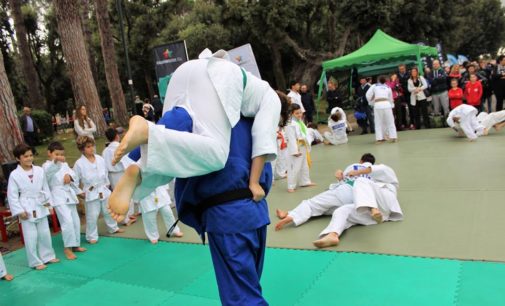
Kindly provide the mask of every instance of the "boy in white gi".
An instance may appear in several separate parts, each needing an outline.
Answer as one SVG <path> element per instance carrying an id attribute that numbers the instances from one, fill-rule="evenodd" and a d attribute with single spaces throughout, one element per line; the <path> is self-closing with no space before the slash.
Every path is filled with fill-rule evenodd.
<path id="1" fill-rule="evenodd" d="M 142 213 L 142 217 L 144 228 L 146 235 L 153 245 L 159 242 L 159 234 L 157 222 L 157 214 L 160 212 L 164 222 L 167 232 L 175 222 L 175 219 L 173 213 L 169 205 L 171 202 L 168 192 L 168 184 L 163 186 L 157 187 L 155 191 L 140 201 L 140 205 Z M 183 234 L 176 225 L 170 237 L 182 238 Z"/>
<path id="2" fill-rule="evenodd" d="M 0 279 L 5 279 L 3 280 L 10 281 L 14 279 L 13 275 L 9 274 L 8 274 L 1 252 L 0 254 Z"/>
<path id="3" fill-rule="evenodd" d="M 113 190 L 119 181 L 125 170 L 130 164 L 134 163 L 128 156 L 124 156 L 119 162 L 112 166 L 112 161 L 114 157 L 114 151 L 119 147 L 120 136 L 116 129 L 112 128 L 108 128 L 105 132 L 105 135 L 109 142 L 108 146 L 103 150 L 102 156 L 104 160 L 107 167 L 108 172 L 108 176 L 110 183 L 111 189 Z M 125 218 L 122 222 L 126 227 L 136 222 L 136 218 L 134 215 L 134 204 L 132 200 L 130 203 L 128 212 Z"/>
<path id="4" fill-rule="evenodd" d="M 76 140 L 77 147 L 82 152 L 82 156 L 75 162 L 74 171 L 77 177 L 77 182 L 81 187 L 85 193 L 86 223 L 86 239 L 90 244 L 94 244 L 98 242 L 98 233 L 97 222 L 101 211 L 109 233 L 121 233 L 125 231 L 118 228 L 116 221 L 112 219 L 107 210 L 107 201 L 111 193 L 109 187 L 108 171 L 103 158 L 95 153 L 95 142 L 93 138 L 86 136 L 79 136 Z"/>
<path id="5" fill-rule="evenodd" d="M 397 142 L 397 132 L 396 130 L 393 112 L 394 104 L 393 96 L 391 88 L 386 83 L 386 76 L 380 76 L 377 83 L 371 86 L 369 90 L 366 93 L 366 97 L 370 104 L 374 109 L 375 130 L 376 142 L 380 143 L 384 142 L 387 138 L 393 142 Z"/>
<path id="6" fill-rule="evenodd" d="M 324 137 L 326 141 L 325 144 L 330 144 L 335 145 L 347 143 L 348 141 L 346 130 L 347 128 L 347 121 L 345 112 L 340 107 L 336 107 L 331 110 L 330 116 L 328 119 L 328 128 L 331 130 L 324 133 Z"/>
<path id="7" fill-rule="evenodd" d="M 488 135 L 490 129 L 493 128 L 497 131 L 501 130 L 505 125 L 505 110 L 501 110 L 503 111 L 499 111 L 490 113 L 482 112 L 477 115 L 477 120 L 484 128 L 483 135 Z"/>
<path id="8" fill-rule="evenodd" d="M 450 112 L 448 116 L 447 121 L 448 126 L 454 129 L 458 134 L 459 137 L 465 135 L 470 141 L 474 141 L 480 136 L 484 135 L 484 127 L 478 122 L 477 117 L 478 110 L 474 107 L 466 104 L 461 104 L 455 108 Z"/>
<path id="9" fill-rule="evenodd" d="M 287 174 L 287 143 L 285 138 L 284 127 L 279 127 L 277 134 L 277 158 L 271 162 L 273 174 L 273 179 L 275 180 L 282 179 L 286 178 Z"/>
<path id="10" fill-rule="evenodd" d="M 343 171 L 339 169 L 335 173 L 338 183 L 330 185 L 329 190 L 326 191 L 310 199 L 302 201 L 296 208 L 288 212 L 277 209 L 276 214 L 280 220 L 275 227 L 276 231 L 280 230 L 285 226 L 291 223 L 298 226 L 306 222 L 312 217 L 324 215 L 332 215 L 337 208 L 354 202 L 352 188 L 355 178 L 348 175 L 351 171 L 366 168 L 372 165 L 375 161 L 375 157 L 371 153 L 366 153 L 361 158 L 359 163 L 351 164 Z"/>
<path id="11" fill-rule="evenodd" d="M 38 270 L 46 269 L 46 263 L 54 263 L 59 262 L 52 247 L 51 235 L 49 229 L 47 217 L 50 213 L 49 208 L 50 207 L 51 195 L 43 169 L 33 165 L 33 154 L 31 148 L 25 144 L 21 144 L 14 147 L 13 154 L 19 163 L 16 169 L 10 174 L 8 184 L 8 200 L 12 215 L 19 217 L 22 228 L 27 256 L 29 266 Z"/>
<path id="12" fill-rule="evenodd" d="M 79 202 L 77 195 L 84 194 L 78 187 L 76 183 L 78 180 L 75 174 L 65 161 L 65 153 L 63 145 L 58 142 L 51 142 L 48 147 L 48 156 L 49 160 L 44 163 L 43 166 L 52 195 L 53 205 L 58 217 L 61 227 L 64 246 L 64 253 L 67 259 L 72 260 L 77 258 L 74 252 L 83 252 L 87 249 L 80 247 L 80 218 L 77 209 Z"/>
<path id="13" fill-rule="evenodd" d="M 397 199 L 397 190 L 399 186 L 398 180 L 393 169 L 383 164 L 371 165 L 367 167 L 351 171 L 347 174 L 352 177 L 357 177 L 354 182 L 353 189 L 354 205 L 345 205 L 336 209 L 333 214 L 331 222 L 326 229 L 321 232 L 319 240 L 314 241 L 314 245 L 319 248 L 334 246 L 338 245 L 340 236 L 342 232 L 350 227 L 358 224 L 365 225 L 372 225 L 381 223 L 385 221 L 399 221 L 403 219 L 403 214 Z M 361 177 L 368 176 L 369 178 Z"/>
<path id="14" fill-rule="evenodd" d="M 303 114 L 302 110 L 298 104 L 291 104 L 291 122 L 286 127 L 286 133 L 288 156 L 287 184 L 288 192 L 295 192 L 296 186 L 304 187 L 316 185 L 312 182 L 311 182 L 309 170 L 311 163 L 310 152 L 311 146 L 307 138 L 307 128 L 302 120 Z"/>

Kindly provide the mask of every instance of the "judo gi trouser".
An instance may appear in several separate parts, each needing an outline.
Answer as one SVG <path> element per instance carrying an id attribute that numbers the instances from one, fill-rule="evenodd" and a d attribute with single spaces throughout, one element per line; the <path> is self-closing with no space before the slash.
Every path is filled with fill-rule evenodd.
<path id="1" fill-rule="evenodd" d="M 352 186 L 344 184 L 334 189 L 326 191 L 310 199 L 302 201 L 296 208 L 288 212 L 288 215 L 293 218 L 293 223 L 298 226 L 308 221 L 312 217 L 330 214 L 332 214 L 335 209 L 343 205 L 353 203 L 353 199 Z"/>
<path id="2" fill-rule="evenodd" d="M 372 225 L 377 223 L 374 221 L 369 213 L 357 212 L 354 204 L 348 204 L 343 206 L 339 207 L 333 212 L 331 220 L 327 227 L 321 232 L 319 236 L 321 237 L 333 232 L 337 233 L 339 236 L 347 229 L 353 226 L 358 224 L 363 225 Z"/>
<path id="3" fill-rule="evenodd" d="M 208 232 L 208 238 L 222 305 L 227 306 L 235 305 L 238 306 L 268 305 L 262 294 L 262 289 L 260 283 L 264 259 L 266 243 L 266 225 L 254 230 L 237 233 L 228 234 Z"/>
<path id="4" fill-rule="evenodd" d="M 354 183 L 353 190 L 355 208 L 357 212 L 365 214 L 370 214 L 370 208 L 376 208 L 381 212 L 384 221 L 388 219 L 391 212 L 392 203 L 397 203 L 396 193 L 395 193 L 386 187 L 382 187 L 371 180 L 358 178 Z"/>
<path id="5" fill-rule="evenodd" d="M 306 146 L 300 147 L 301 156 L 288 155 L 288 159 L 287 180 L 287 185 L 288 189 L 295 189 L 299 186 L 303 186 L 307 185 L 311 183 L 310 176 L 309 168 L 307 160 Z"/>
<path id="6" fill-rule="evenodd" d="M 72 204 L 65 204 L 54 207 L 56 214 L 60 223 L 64 245 L 65 248 L 78 247 L 80 246 L 80 220 L 79 215 L 77 211 L 76 205 Z"/>
<path id="7" fill-rule="evenodd" d="M 323 133 L 323 137 L 333 145 L 335 145 L 344 144 L 348 142 L 348 139 L 346 134 L 342 135 L 342 137 L 337 137 L 334 133 L 327 131 Z"/>
<path id="8" fill-rule="evenodd" d="M 89 201 L 85 202 L 86 212 L 86 241 L 96 240 L 97 241 L 99 237 L 97 224 L 100 213 L 102 211 L 105 223 L 107 227 L 107 231 L 110 233 L 115 233 L 119 229 L 117 223 L 109 214 L 107 210 L 107 199 L 98 200 Z"/>
<path id="9" fill-rule="evenodd" d="M 374 108 L 375 132 L 375 137 L 377 141 L 384 140 L 386 136 L 392 139 L 397 139 L 397 133 L 394 119 L 393 110 L 390 108 L 382 109 L 378 109 Z"/>
<path id="10" fill-rule="evenodd" d="M 38 219 L 34 222 L 23 220 L 21 222 L 23 233 L 26 253 L 29 267 L 35 267 L 46 263 L 56 258 L 54 251 L 52 247 L 52 242 L 47 217 Z"/>
<path id="11" fill-rule="evenodd" d="M 0 278 L 2 278 L 6 276 L 7 274 L 7 270 L 2 256 L 0 252 Z"/>
<path id="12" fill-rule="evenodd" d="M 150 211 L 142 214 L 142 219 L 146 235 L 150 241 L 159 240 L 159 234 L 157 222 L 157 216 L 158 210 L 162 217 L 167 231 L 175 222 L 174 216 L 169 206 L 166 205 L 156 210 Z M 180 228 L 177 225 L 174 229 L 173 233 L 177 233 L 180 232 Z"/>
<path id="13" fill-rule="evenodd" d="M 482 125 L 478 122 L 476 117 L 472 115 L 465 115 L 467 116 L 462 116 L 460 119 L 460 124 L 456 123 L 455 125 L 456 129 L 461 129 L 466 136 L 466 137 L 472 140 L 474 140 L 483 135 L 483 132 L 484 126 Z"/>
<path id="14" fill-rule="evenodd" d="M 441 114 L 440 109 L 442 107 L 444 117 L 445 115 L 446 117 L 449 113 L 449 102 L 448 93 L 449 92 L 445 91 L 444 92 L 433 94 L 432 95 L 433 110 L 435 115 L 439 115 Z"/>
<path id="15" fill-rule="evenodd" d="M 483 112 L 478 115 L 477 118 L 481 123 L 483 127 L 489 130 L 490 129 L 495 125 L 502 122 L 505 122 L 505 110 L 497 112 L 495 112 L 487 114 Z"/>

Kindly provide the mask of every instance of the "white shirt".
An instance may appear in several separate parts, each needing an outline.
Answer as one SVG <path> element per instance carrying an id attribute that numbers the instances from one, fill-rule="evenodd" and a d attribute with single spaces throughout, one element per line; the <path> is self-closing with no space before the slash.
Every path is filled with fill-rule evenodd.
<path id="1" fill-rule="evenodd" d="M 290 91 L 287 96 L 291 98 L 291 102 L 295 104 L 298 104 L 301 108 L 302 112 L 305 113 L 305 109 L 302 102 L 301 97 L 301 95 L 297 92 L 290 90 Z"/>
<path id="2" fill-rule="evenodd" d="M 87 120 L 84 120 L 84 127 L 83 129 L 79 123 L 79 120 L 75 119 L 77 120 L 74 120 L 74 129 L 78 136 L 87 136 L 94 139 L 93 133 L 96 132 L 96 127 L 92 120 L 90 118 L 89 120 L 90 124 L 88 124 Z"/>

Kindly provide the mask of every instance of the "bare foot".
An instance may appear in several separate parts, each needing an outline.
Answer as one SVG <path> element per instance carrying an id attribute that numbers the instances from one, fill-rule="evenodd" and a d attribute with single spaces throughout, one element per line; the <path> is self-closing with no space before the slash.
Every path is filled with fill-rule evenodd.
<path id="1" fill-rule="evenodd" d="M 39 265 L 34 268 L 37 270 L 43 270 L 47 268 L 47 266 L 43 264 Z"/>
<path id="2" fill-rule="evenodd" d="M 112 161 L 112 165 L 116 165 L 120 161 L 123 156 L 131 151 L 135 148 L 142 144 L 146 144 L 148 139 L 148 123 L 143 117 L 136 115 L 131 118 L 129 122 L 129 127 L 127 132 L 121 141 L 119 145 L 114 154 L 114 157 Z"/>
<path id="3" fill-rule="evenodd" d="M 48 263 L 59 263 L 60 261 L 60 259 L 56 258 L 49 260 Z"/>
<path id="4" fill-rule="evenodd" d="M 129 204 L 134 191 L 136 187 L 140 182 L 140 169 L 137 164 L 132 164 L 127 168 L 117 184 L 109 198 L 108 206 L 108 210 L 111 217 L 118 222 L 124 220 L 129 209 Z"/>
<path id="5" fill-rule="evenodd" d="M 379 224 L 383 222 L 383 217 L 380 211 L 376 208 L 371 208 L 370 211 L 372 219 L 378 223 Z"/>
<path id="6" fill-rule="evenodd" d="M 74 247 L 73 250 L 75 252 L 86 252 L 87 250 L 86 248 L 80 247 Z"/>
<path id="7" fill-rule="evenodd" d="M 10 281 L 14 279 L 14 276 L 10 274 L 7 274 L 2 278 L 6 280 L 6 281 Z"/>
<path id="8" fill-rule="evenodd" d="M 151 240 L 150 242 L 153 244 L 157 244 L 158 242 L 158 240 Z"/>
<path id="9" fill-rule="evenodd" d="M 339 237 L 337 233 L 333 232 L 332 232 L 313 242 L 314 246 L 315 246 L 318 248 L 324 248 L 333 246 L 337 246 L 339 243 Z"/>
<path id="10" fill-rule="evenodd" d="M 135 219 L 129 218 L 129 221 L 123 225 L 127 227 L 135 223 L 137 221 L 136 217 Z"/>
<path id="11" fill-rule="evenodd" d="M 123 229 L 118 228 L 120 229 L 117 230 L 113 233 L 111 234 L 123 233 L 126 231 Z"/>
<path id="12" fill-rule="evenodd" d="M 283 227 L 293 222 L 293 218 L 290 216 L 288 216 L 286 217 L 280 221 L 275 225 L 275 229 L 276 231 L 280 231 Z"/>
<path id="13" fill-rule="evenodd" d="M 398 139 L 397 138 L 394 138 L 390 139 L 390 142 L 395 143 L 399 142 L 398 141 Z"/>
<path id="14" fill-rule="evenodd" d="M 377 145 L 381 144 L 385 142 L 385 140 L 378 140 L 374 143 Z"/>
<path id="15" fill-rule="evenodd" d="M 316 186 L 316 183 L 312 182 L 310 182 L 310 183 L 299 187 L 309 187 Z"/>
<path id="16" fill-rule="evenodd" d="M 295 189 L 288 189 L 287 191 L 290 193 L 294 193 L 295 191 Z"/>
<path id="17" fill-rule="evenodd" d="M 287 211 L 279 210 L 281 209 L 276 209 L 276 215 L 279 219 L 283 219 L 287 217 L 288 213 Z"/>
<path id="18" fill-rule="evenodd" d="M 484 128 L 483 131 L 483 136 L 487 136 L 489 134 L 489 130 L 486 128 Z"/>
<path id="19" fill-rule="evenodd" d="M 504 126 L 505 128 L 505 122 L 502 122 L 495 124 L 494 127 L 496 131 L 500 131 Z"/>
<path id="20" fill-rule="evenodd" d="M 89 244 L 96 244 L 99 242 L 96 240 L 91 240 L 87 242 L 89 242 Z"/>
<path id="21" fill-rule="evenodd" d="M 175 233 L 174 233 L 170 236 L 173 237 L 178 238 L 182 238 L 184 235 L 184 233 L 180 231 Z"/>
<path id="22" fill-rule="evenodd" d="M 77 257 L 73 252 L 71 248 L 64 248 L 64 253 L 67 259 L 70 260 L 75 260 Z"/>

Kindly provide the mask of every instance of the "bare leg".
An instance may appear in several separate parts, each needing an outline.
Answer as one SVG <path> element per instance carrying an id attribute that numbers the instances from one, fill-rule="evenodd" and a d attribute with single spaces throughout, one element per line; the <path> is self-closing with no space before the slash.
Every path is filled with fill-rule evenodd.
<path id="1" fill-rule="evenodd" d="M 278 209 L 276 209 L 276 215 L 279 219 L 283 219 L 287 217 L 288 213 L 288 212 Z"/>
<path id="2" fill-rule="evenodd" d="M 502 129 L 504 126 L 505 128 L 505 121 L 503 122 L 501 122 L 494 125 L 495 130 L 498 131 Z"/>
<path id="3" fill-rule="evenodd" d="M 123 233 L 126 231 L 123 229 L 118 228 L 118 230 L 111 234 Z"/>
<path id="4" fill-rule="evenodd" d="M 129 126 L 128 130 L 126 134 L 121 141 L 120 145 L 119 145 L 114 154 L 114 157 L 112 161 L 112 165 L 116 165 L 121 159 L 124 155 L 131 151 L 135 148 L 142 144 L 146 144 L 148 141 L 148 123 L 143 117 L 136 115 L 131 118 L 129 122 Z"/>
<path id="5" fill-rule="evenodd" d="M 64 248 L 64 253 L 67 259 L 69 260 L 73 260 L 77 258 L 77 256 L 73 253 L 72 248 Z"/>
<path id="6" fill-rule="evenodd" d="M 383 222 L 383 217 L 380 211 L 376 208 L 371 208 L 370 211 L 372 219 L 378 223 L 378 224 Z"/>
<path id="7" fill-rule="evenodd" d="M 14 279 L 13 275 L 9 274 L 7 274 L 2 278 L 6 280 L 6 281 L 10 281 Z"/>
<path id="8" fill-rule="evenodd" d="M 275 229 L 276 231 L 280 231 L 283 227 L 293 222 L 293 218 L 290 216 L 288 216 L 286 217 L 280 221 L 275 225 Z"/>
<path id="9" fill-rule="evenodd" d="M 110 197 L 109 196 L 108 210 L 112 218 L 118 222 L 120 222 L 125 218 L 129 208 L 129 203 L 136 187 L 140 182 L 140 168 L 135 164 L 129 166 L 121 177 L 118 183 L 114 189 Z"/>
<path id="10" fill-rule="evenodd" d="M 333 246 L 337 246 L 339 243 L 339 236 L 337 233 L 333 232 L 332 232 L 313 242 L 314 246 L 315 246 L 318 248 L 324 248 Z"/>

